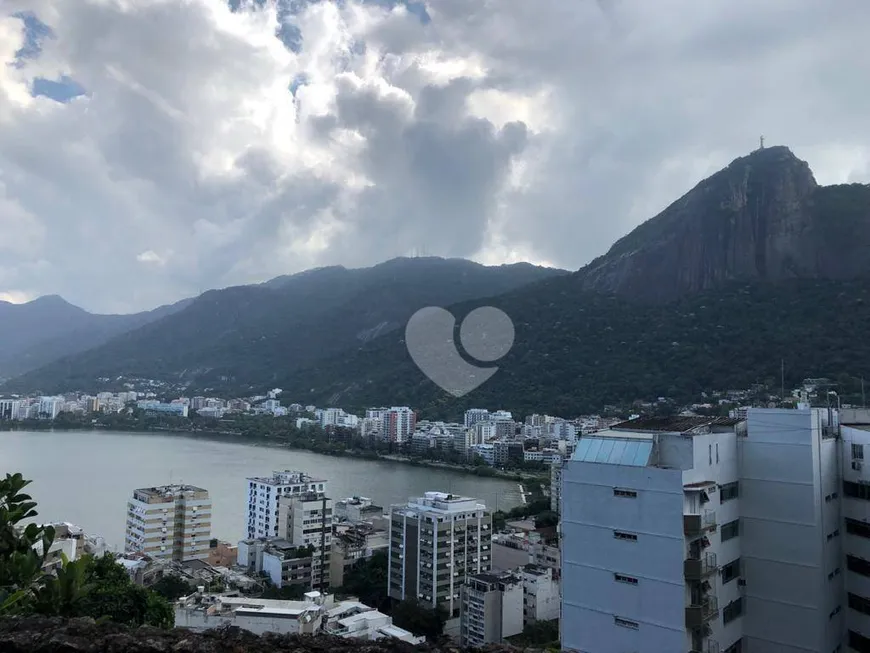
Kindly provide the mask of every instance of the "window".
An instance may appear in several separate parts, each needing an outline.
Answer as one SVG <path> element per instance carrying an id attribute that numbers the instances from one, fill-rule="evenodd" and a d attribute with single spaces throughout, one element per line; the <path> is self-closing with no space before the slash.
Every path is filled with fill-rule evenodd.
<path id="1" fill-rule="evenodd" d="M 850 593 L 848 595 L 848 602 L 849 608 L 870 616 L 870 600 L 859 595 Z"/>
<path id="2" fill-rule="evenodd" d="M 617 539 L 629 541 L 637 541 L 638 538 L 636 534 L 618 531 L 614 531 L 614 537 Z"/>
<path id="3" fill-rule="evenodd" d="M 738 558 L 723 566 L 721 570 L 722 583 L 725 584 L 740 576 L 740 558 Z"/>
<path id="4" fill-rule="evenodd" d="M 843 481 L 843 492 L 846 497 L 857 498 L 865 500 L 870 500 L 870 484 L 846 481 Z"/>
<path id="5" fill-rule="evenodd" d="M 739 495 L 739 486 L 738 482 L 734 482 L 726 484 L 720 486 L 720 503 L 737 498 Z"/>
<path id="6" fill-rule="evenodd" d="M 723 611 L 723 624 L 727 624 L 729 623 L 743 614 L 743 609 L 742 598 L 739 598 L 726 605 Z"/>
<path id="7" fill-rule="evenodd" d="M 633 490 L 630 490 L 618 488 L 614 488 L 613 493 L 615 497 L 632 498 L 637 498 L 637 492 Z"/>
<path id="8" fill-rule="evenodd" d="M 615 625 L 626 628 L 637 630 L 639 626 L 638 622 L 633 621 L 618 617 L 614 616 L 614 621 Z"/>
<path id="9" fill-rule="evenodd" d="M 717 465 L 720 461 L 719 454 L 719 445 L 717 442 L 715 446 L 716 457 L 716 461 Z"/>
<path id="10" fill-rule="evenodd" d="M 870 562 L 862 558 L 851 555 L 847 555 L 847 569 L 864 576 L 870 577 Z"/>
<path id="11" fill-rule="evenodd" d="M 708 449 L 709 449 L 708 453 L 709 461 L 709 465 L 713 465 L 712 445 L 708 445 Z"/>
<path id="12" fill-rule="evenodd" d="M 739 536 L 739 519 L 738 519 L 722 525 L 720 532 L 720 537 L 722 542 L 732 539 Z"/>
<path id="13" fill-rule="evenodd" d="M 845 518 L 847 533 L 867 538 L 870 538 L 870 524 L 850 518 Z"/>
<path id="14" fill-rule="evenodd" d="M 828 542 L 834 538 L 839 536 L 839 529 L 835 529 L 833 532 L 828 534 L 827 537 Z"/>
<path id="15" fill-rule="evenodd" d="M 855 460 L 863 460 L 864 456 L 864 444 L 852 444 L 851 446 L 852 458 Z"/>
<path id="16" fill-rule="evenodd" d="M 614 573 L 614 580 L 618 582 L 636 585 L 638 584 L 638 579 L 630 576 Z"/>
<path id="17" fill-rule="evenodd" d="M 859 653 L 870 653 L 870 639 L 854 631 L 848 631 L 848 646 Z"/>
<path id="18" fill-rule="evenodd" d="M 739 639 L 733 644 L 726 649 L 725 649 L 724 653 L 742 653 L 743 649 L 742 644 L 742 639 L 743 638 Z"/>

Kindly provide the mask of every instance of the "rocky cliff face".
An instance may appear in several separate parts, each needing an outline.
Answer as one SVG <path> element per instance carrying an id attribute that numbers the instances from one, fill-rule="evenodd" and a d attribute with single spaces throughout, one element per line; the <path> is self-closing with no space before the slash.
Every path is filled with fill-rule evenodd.
<path id="1" fill-rule="evenodd" d="M 774 281 L 793 278 L 848 278 L 870 275 L 870 186 L 857 185 L 819 187 L 807 163 L 799 159 L 786 147 L 769 147 L 740 158 L 701 183 L 662 212 L 614 244 L 610 251 L 577 272 L 584 289 L 621 294 L 638 300 L 667 301 L 685 294 L 716 287 L 733 280 Z"/>
<path id="2" fill-rule="evenodd" d="M 164 630 L 148 627 L 133 629 L 110 623 L 96 624 L 93 619 L 75 619 L 67 621 L 55 618 L 28 617 L 0 619 L 0 651 L 7 653 L 457 653 L 461 649 L 426 645 L 416 647 L 397 640 L 364 641 L 325 636 L 271 635 L 257 636 L 237 628 L 224 628 L 198 633 L 178 629 Z M 486 650 L 492 653 L 508 653 L 517 650 L 494 645 Z"/>

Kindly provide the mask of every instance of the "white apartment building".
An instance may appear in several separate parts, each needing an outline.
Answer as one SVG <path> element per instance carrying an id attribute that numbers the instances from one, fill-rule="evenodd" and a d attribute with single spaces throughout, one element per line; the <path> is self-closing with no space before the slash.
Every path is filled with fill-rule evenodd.
<path id="1" fill-rule="evenodd" d="M 279 536 L 279 504 L 281 497 L 313 493 L 325 495 L 326 480 L 317 479 L 302 472 L 286 470 L 282 472 L 275 471 L 271 477 L 258 477 L 248 478 L 247 534 L 248 539 Z"/>
<path id="2" fill-rule="evenodd" d="M 16 420 L 23 419 L 21 415 L 21 401 L 8 399 L 4 400 L 0 399 L 0 421 L 7 420 Z"/>
<path id="3" fill-rule="evenodd" d="M 491 556 L 492 515 L 483 502 L 476 499 L 438 492 L 427 492 L 424 497 L 411 499 L 407 504 L 391 506 L 388 581 L 389 596 L 398 600 L 415 599 L 424 605 L 443 605 L 453 618 L 459 615 L 460 589 L 469 576 L 491 570 Z"/>
<path id="4" fill-rule="evenodd" d="M 587 653 L 620 653 L 624 651 L 734 653 L 745 651 L 777 653 L 861 651 L 870 630 L 863 622 L 870 610 L 870 582 L 860 595 L 862 577 L 848 569 L 843 550 L 845 524 L 860 530 L 856 522 L 844 522 L 840 511 L 862 513 L 852 497 L 841 499 L 840 492 L 865 492 L 858 481 L 848 481 L 853 470 L 851 454 L 861 455 L 862 427 L 839 428 L 837 410 L 801 408 L 797 409 L 748 409 L 747 420 L 697 417 L 640 418 L 582 438 L 562 474 L 562 644 L 565 649 Z M 849 534 L 846 544 L 861 547 L 861 536 Z"/>
<path id="5" fill-rule="evenodd" d="M 473 575 L 462 587 L 462 598 L 460 622 L 460 642 L 463 647 L 480 648 L 488 644 L 501 644 L 505 638 L 521 633 L 524 626 L 524 596 L 523 579 L 519 574 L 505 572 L 500 574 L 486 573 Z"/>
<path id="6" fill-rule="evenodd" d="M 282 634 L 316 634 L 321 630 L 328 609 L 334 605 L 332 596 L 324 596 L 317 592 L 309 592 L 302 601 L 260 599 L 248 597 L 206 594 L 201 587 L 198 592 L 179 599 L 175 606 L 175 627 L 200 632 L 220 627 L 233 626 L 260 635 L 268 632 Z"/>
<path id="7" fill-rule="evenodd" d="M 39 417 L 42 419 L 55 419 L 60 413 L 64 403 L 62 398 L 58 397 L 41 397 L 39 401 Z"/>
<path id="8" fill-rule="evenodd" d="M 554 577 L 553 568 L 529 564 L 519 570 L 523 585 L 523 621 L 525 625 L 531 624 L 539 621 L 551 621 L 559 618 L 561 607 L 561 595 L 559 581 Z"/>
<path id="9" fill-rule="evenodd" d="M 209 550 L 212 505 L 207 490 L 189 485 L 169 485 L 164 486 L 136 489 L 128 502 L 125 552 L 142 552 L 156 559 L 180 561 L 207 558 Z"/>

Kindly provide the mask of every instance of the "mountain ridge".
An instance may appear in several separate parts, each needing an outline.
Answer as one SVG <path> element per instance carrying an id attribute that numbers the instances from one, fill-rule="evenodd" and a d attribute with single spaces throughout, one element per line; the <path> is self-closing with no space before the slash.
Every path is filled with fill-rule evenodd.
<path id="1" fill-rule="evenodd" d="M 229 378 L 274 378 L 288 368 L 315 361 L 319 356 L 361 346 L 370 332 L 384 333 L 400 327 L 418 308 L 495 295 L 552 276 L 566 275 L 567 271 L 521 264 L 488 267 L 464 259 L 397 258 L 369 268 L 348 269 L 338 265 L 280 278 L 276 282 L 208 291 L 191 301 L 185 309 L 116 336 L 100 346 L 58 360 L 6 383 L 4 389 L 49 391 L 91 387 L 98 378 L 128 377 L 168 380 L 176 383 L 223 384 Z"/>

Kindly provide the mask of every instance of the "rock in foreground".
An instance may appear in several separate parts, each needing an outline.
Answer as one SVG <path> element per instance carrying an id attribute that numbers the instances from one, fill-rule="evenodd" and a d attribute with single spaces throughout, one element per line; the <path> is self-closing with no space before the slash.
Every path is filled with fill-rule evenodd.
<path id="1" fill-rule="evenodd" d="M 56 618 L 28 617 L 0 619 L 0 651 L 7 653 L 350 653 L 409 653 L 413 651 L 435 653 L 461 650 L 455 647 L 413 646 L 404 642 L 392 640 L 364 641 L 326 636 L 270 635 L 258 636 L 236 628 L 217 629 L 203 633 L 195 633 L 179 629 L 164 630 L 148 627 L 129 629 L 113 623 L 96 624 L 92 619 L 63 620 Z M 490 651 L 507 651 L 511 649 L 496 646 Z"/>

